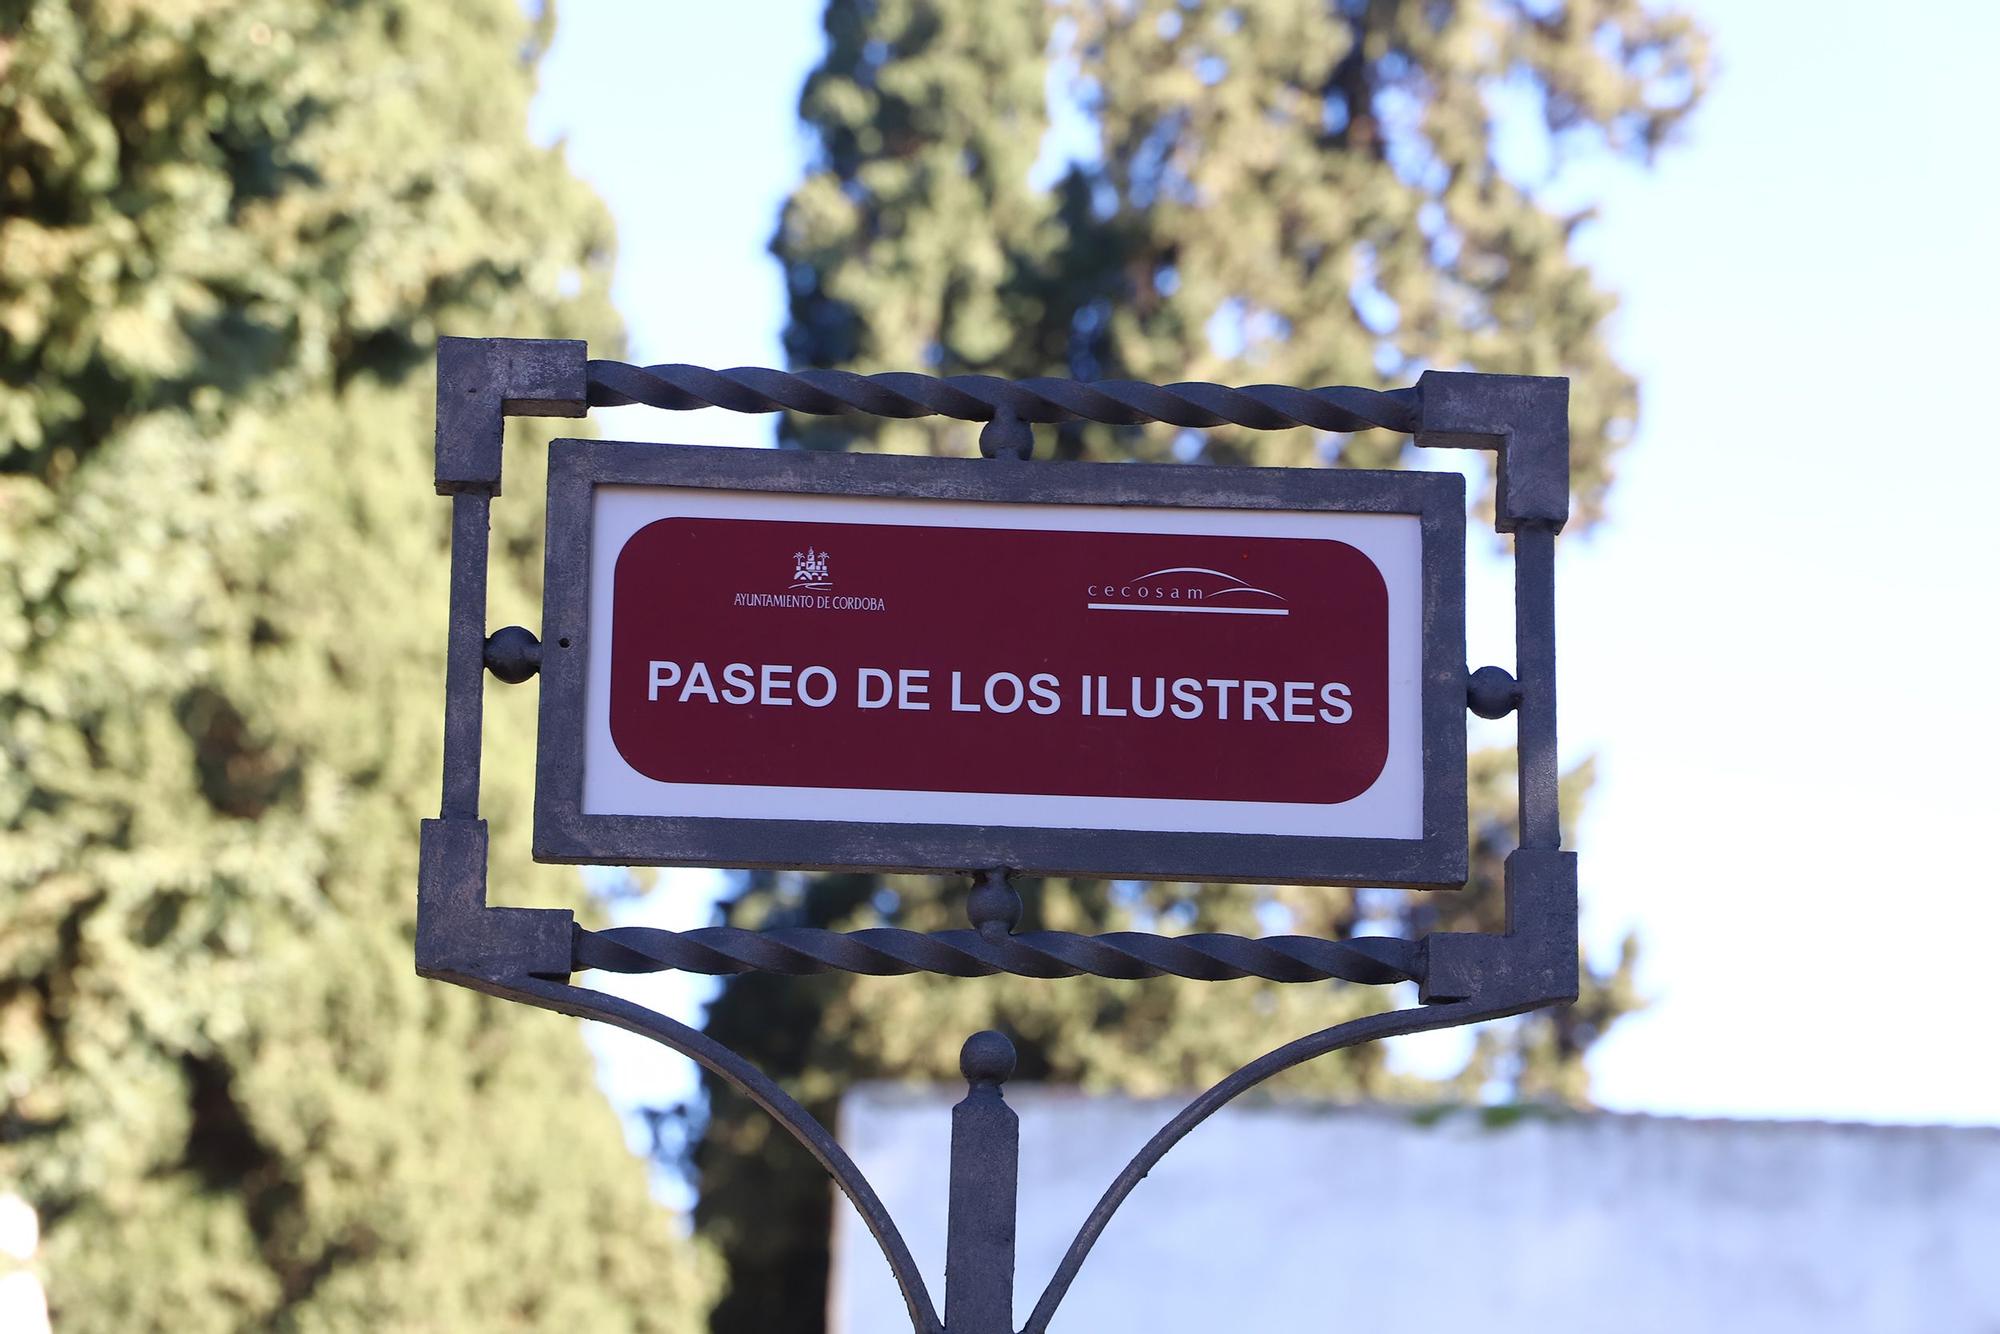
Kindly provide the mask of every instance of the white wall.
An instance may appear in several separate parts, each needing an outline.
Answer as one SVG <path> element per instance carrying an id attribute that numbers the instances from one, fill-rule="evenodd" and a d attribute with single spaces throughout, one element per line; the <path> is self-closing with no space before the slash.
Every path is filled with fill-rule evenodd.
<path id="1" fill-rule="evenodd" d="M 0 1193 L 0 1334 L 49 1334 L 47 1306 L 40 1280 L 31 1266 L 39 1246 L 39 1222 L 37 1212 L 18 1193 Z"/>
<path id="2" fill-rule="evenodd" d="M 1395 1330 L 1398 1334 L 1590 1331 L 1594 1334 L 2000 1334 L 2000 1131 L 1590 1116 L 1486 1127 L 1475 1113 L 1456 1113 L 1429 1127 L 1401 1111 L 1282 1104 L 1226 1110 L 1173 1150 L 1112 1221 L 1057 1316 L 1052 1331 Z M 1023 1124 L 1015 1322 L 1024 1320 L 1073 1233 L 1117 1169 L 1178 1106 L 1019 1087 L 1008 1095 Z M 951 1094 L 871 1086 L 843 1105 L 841 1135 L 903 1229 L 940 1307 Z M 886 1266 L 845 1201 L 836 1208 L 831 1325 L 832 1334 L 877 1334 L 909 1327 Z"/>

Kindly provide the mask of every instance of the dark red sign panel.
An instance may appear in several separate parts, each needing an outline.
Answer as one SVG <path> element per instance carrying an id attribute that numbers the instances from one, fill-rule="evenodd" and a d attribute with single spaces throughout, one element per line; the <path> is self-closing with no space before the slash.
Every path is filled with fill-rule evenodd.
<path id="1" fill-rule="evenodd" d="M 640 527 L 617 557 L 610 610 L 609 727 L 617 751 L 636 772 L 664 783 L 1300 803 L 1348 802 L 1375 783 L 1389 754 L 1389 596 L 1381 571 L 1357 548 L 1333 539 L 861 524 L 671 516 Z"/>

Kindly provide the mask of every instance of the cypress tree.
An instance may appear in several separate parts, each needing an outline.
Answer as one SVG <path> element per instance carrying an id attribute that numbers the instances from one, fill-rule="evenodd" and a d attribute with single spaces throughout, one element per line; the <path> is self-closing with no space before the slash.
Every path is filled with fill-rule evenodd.
<path id="1" fill-rule="evenodd" d="M 795 365 L 950 373 L 1024 374 L 1035 362 L 1029 343 L 1048 318 L 1038 296 L 1014 276 L 1046 263 L 1059 238 L 1051 197 L 1030 187 L 1030 173 L 1048 125 L 1042 52 L 1050 37 L 1050 12 L 1036 5 L 941 5 L 928 0 L 832 0 L 824 12 L 827 53 L 804 85 L 800 114 L 816 133 L 819 161 L 785 203 L 775 254 L 784 268 L 791 303 L 785 346 Z M 941 452 L 969 448 L 973 429 L 962 422 L 873 423 L 859 439 L 888 450 Z M 858 442 L 854 423 L 837 419 L 789 419 L 789 442 L 809 448 L 842 448 Z"/>
<path id="2" fill-rule="evenodd" d="M 64 1330 L 697 1329 L 713 1272 L 652 1202 L 573 1026 L 412 975 L 416 821 L 436 809 L 448 510 L 430 489 L 431 350 L 439 331 L 617 339 L 606 291 L 613 238 L 606 213 L 553 152 L 529 143 L 525 112 L 548 23 L 508 0 L 418 6 L 386 0 L 189 0 L 175 4 L 28 0 L 0 24 L 0 713 L 0 1176 L 40 1210 L 54 1324 Z M 526 828 L 531 700 L 500 690 L 492 706 L 487 804 L 502 839 Z M 496 506 L 494 612 L 529 617 L 539 575 L 535 505 Z M 574 875 L 554 870 L 504 884 L 530 903 L 574 898 Z M 537 495 L 537 449 L 509 465 L 512 491 Z M 495 856 L 524 869 L 525 846 Z"/>
<path id="3" fill-rule="evenodd" d="M 801 366 L 1164 380 L 1401 385 L 1427 366 L 1571 377 L 1579 525 L 1600 516 L 1613 460 L 1635 422 L 1637 390 L 1604 339 L 1613 301 L 1569 248 L 1583 214 L 1554 206 L 1546 183 L 1502 170 L 1503 136 L 1536 144 L 1556 168 L 1577 154 L 1650 159 L 1697 102 L 1707 69 L 1704 39 L 1686 17 L 1636 0 L 1124 0 L 1070 0 L 1049 32 L 1007 7 L 957 0 L 829 0 L 827 58 L 808 81 L 801 111 L 821 151 L 784 210 L 773 248 L 791 283 L 790 357 Z M 733 978 L 709 1013 L 708 1031 L 751 1054 L 826 1116 L 854 1079 L 954 1079 L 958 1042 L 978 1027 L 1004 1027 L 1021 1047 L 1020 1077 L 1149 1094 L 1206 1083 L 1287 1038 L 1383 1007 L 1390 998 L 1361 988 L 1062 979 Z M 1485 752 L 1472 763 L 1472 884 L 1460 895 L 1053 880 L 1024 883 L 1025 928 L 1419 933 L 1499 927 L 1499 865 L 1512 840 L 1511 756 Z M 700 1226 L 724 1249 L 731 1284 L 715 1321 L 719 1331 L 813 1330 L 823 1307 L 829 1197 L 814 1167 L 738 1098 L 711 1083 L 709 1119 L 697 1151 Z M 1440 1086 L 1397 1076 L 1374 1047 L 1316 1062 L 1288 1076 L 1288 1087 L 1338 1097 L 1587 1097 L 1584 1052 L 1633 1001 L 1630 941 L 1618 959 L 1586 961 L 1584 997 L 1574 1008 L 1484 1030 L 1465 1070 Z M 891 877 L 752 877 L 727 910 L 738 924 L 962 926 L 965 886 Z M 1401 438 L 1066 426 L 1041 444 L 1066 457 L 1382 466 L 1402 460 Z M 1041 90 L 1052 78 L 1095 129 L 1096 147 L 1045 192 L 1030 187 Z M 970 429 L 791 421 L 791 442 L 971 453 Z M 1565 785 L 1572 820 L 1589 773 Z"/>

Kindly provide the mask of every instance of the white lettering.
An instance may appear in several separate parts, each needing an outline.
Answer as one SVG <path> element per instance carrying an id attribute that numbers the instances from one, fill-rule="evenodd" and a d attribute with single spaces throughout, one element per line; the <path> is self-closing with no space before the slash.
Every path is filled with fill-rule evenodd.
<path id="1" fill-rule="evenodd" d="M 1020 678 L 1012 673 L 1002 672 L 989 676 L 984 686 L 984 699 L 987 708 L 993 712 L 1003 714 L 1013 713 L 1021 707 L 1025 696 L 1024 686 Z M 1003 703 L 996 695 L 996 685 L 1003 684 L 1011 689 L 1011 698 Z"/>
<path id="2" fill-rule="evenodd" d="M 807 666 L 799 672 L 796 682 L 796 689 L 799 700 L 810 707 L 824 707 L 833 700 L 837 692 L 837 683 L 832 671 L 823 666 Z M 824 681 L 824 692 L 816 698 L 809 691 L 809 684 L 816 676 Z"/>
<path id="3" fill-rule="evenodd" d="M 951 674 L 951 710 L 955 712 L 967 712 L 976 713 L 980 711 L 978 703 L 965 703 L 962 698 L 962 673 L 954 670 Z"/>
<path id="4" fill-rule="evenodd" d="M 703 696 L 711 703 L 719 702 L 711 676 L 705 664 L 697 661 L 691 664 L 686 680 L 678 697 L 678 702 L 685 703 L 693 696 L 698 694 Z"/>
<path id="5" fill-rule="evenodd" d="M 736 705 L 749 704 L 755 696 L 754 673 L 749 665 L 741 663 L 729 663 L 722 671 L 723 684 L 722 698 L 725 702 Z"/>
<path id="6" fill-rule="evenodd" d="M 1036 673 L 1029 679 L 1029 689 L 1033 697 L 1029 701 L 1028 706 L 1031 712 L 1045 716 L 1055 713 L 1060 706 L 1059 681 L 1054 675 L 1047 673 Z"/>
<path id="7" fill-rule="evenodd" d="M 1107 674 L 1081 674 L 1079 712 L 1086 717 L 1198 720 L 1209 716 L 1224 721 L 1241 721 L 1346 724 L 1355 716 L 1350 687 L 1343 683 L 1288 680 L 1138 676 L 1120 678 L 1129 685 L 1114 689 Z M 726 663 L 713 671 L 707 662 L 648 661 L 647 699 L 744 705 L 830 707 L 843 699 L 838 671 L 823 665 Z M 979 686 L 968 683 L 965 670 L 950 672 L 949 709 L 953 713 L 1011 715 L 1025 710 L 1041 717 L 1063 712 L 1065 686 L 1059 674 L 1042 671 L 1027 677 L 1012 671 L 987 672 Z M 930 669 L 858 667 L 853 681 L 855 709 L 931 711 L 932 673 Z"/>

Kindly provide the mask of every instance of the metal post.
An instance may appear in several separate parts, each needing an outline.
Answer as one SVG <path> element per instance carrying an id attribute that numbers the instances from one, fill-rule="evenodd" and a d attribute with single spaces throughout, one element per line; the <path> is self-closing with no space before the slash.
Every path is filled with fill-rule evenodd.
<path id="1" fill-rule="evenodd" d="M 1561 847 L 1558 794 L 1559 773 L 1556 726 L 1556 664 L 1554 594 L 1555 524 L 1523 523 L 1515 533 L 1516 669 L 1520 690 L 1517 714 L 1517 738 L 1520 846 L 1529 849 L 1555 849 Z"/>
<path id="2" fill-rule="evenodd" d="M 1012 1295 L 1015 1257 L 1018 1168 L 1018 1118 L 1005 1101 L 1000 1086 L 1015 1068 L 1016 1052 L 1010 1041 L 999 1032 L 985 1031 L 968 1038 L 961 1051 L 961 1068 L 970 1085 L 967 1096 L 953 1108 L 946 1268 L 945 1323 L 947 1334 L 1012 1334 Z"/>
<path id="3" fill-rule="evenodd" d="M 490 494 L 467 490 L 452 495 L 451 575 L 447 656 L 447 694 L 441 815 L 445 819 L 476 819 L 479 813 L 489 526 Z"/>

